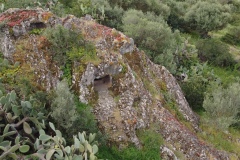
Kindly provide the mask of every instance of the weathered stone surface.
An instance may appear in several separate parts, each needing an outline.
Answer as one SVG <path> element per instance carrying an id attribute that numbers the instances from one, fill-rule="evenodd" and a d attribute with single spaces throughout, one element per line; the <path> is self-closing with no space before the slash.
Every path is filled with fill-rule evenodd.
<path id="1" fill-rule="evenodd" d="M 176 80 L 173 76 L 164 66 L 160 66 L 155 64 L 150 61 L 149 62 L 149 68 L 155 72 L 157 77 L 165 82 L 167 86 L 169 92 L 174 96 L 179 108 L 179 110 L 183 115 L 185 119 L 191 122 L 195 130 L 199 130 L 198 126 L 199 124 L 199 119 L 196 114 L 192 111 L 181 90 L 181 89 Z"/>
<path id="2" fill-rule="evenodd" d="M 4 56 L 5 57 L 9 59 L 11 59 L 12 55 L 15 51 L 15 47 L 14 47 L 12 39 L 10 37 L 9 30 L 8 28 L 4 28 L 3 30 L 2 28 L 2 31 L 0 35 L 0 43 L 2 44 L 1 46 L 1 50 Z"/>
<path id="3" fill-rule="evenodd" d="M 161 157 L 165 160 L 178 160 L 178 159 L 172 150 L 171 151 L 168 147 L 164 146 L 161 146 L 160 149 L 161 153 Z"/>
<path id="4" fill-rule="evenodd" d="M 5 57 L 14 61 L 20 61 L 22 66 L 30 68 L 34 73 L 36 82 L 47 90 L 55 87 L 62 75 L 61 69 L 53 60 L 48 48 L 48 42 L 45 37 L 27 34 L 31 29 L 38 28 L 53 27 L 59 24 L 70 30 L 73 27 L 82 33 L 85 38 L 95 44 L 98 57 L 102 60 L 97 64 L 90 63 L 74 62 L 72 70 L 72 79 L 73 87 L 79 94 L 80 101 L 94 105 L 94 112 L 99 123 L 99 127 L 109 136 L 110 140 L 119 144 L 119 147 L 123 147 L 131 142 L 141 149 L 142 145 L 135 131 L 141 129 L 146 129 L 154 123 L 159 125 L 161 129 L 158 131 L 164 138 L 166 142 L 173 147 L 173 152 L 162 147 L 162 153 L 171 158 L 176 159 L 176 156 L 172 153 L 176 151 L 183 153 L 186 159 L 202 160 L 207 159 L 225 160 L 229 159 L 227 153 L 214 149 L 197 138 L 196 133 L 199 129 L 198 128 L 199 119 L 190 108 L 176 80 L 165 67 L 152 63 L 143 52 L 139 51 L 134 45 L 134 41 L 120 32 L 97 23 L 89 16 L 80 19 L 70 15 L 65 18 L 60 18 L 56 17 L 51 13 L 40 9 L 28 10 L 11 9 L 0 15 L 0 23 L 6 21 L 6 26 L 2 28 L 0 40 L 2 41 L 1 51 Z M 185 120 L 192 124 L 192 128 L 185 127 L 167 108 L 168 97 L 173 97 L 178 110 L 183 116 Z M 82 72 L 77 71 L 80 66 L 84 67 Z M 23 49 L 19 51 L 19 43 Z M 16 15 L 21 15 L 18 19 Z M 9 33 L 11 29 L 13 33 Z"/>

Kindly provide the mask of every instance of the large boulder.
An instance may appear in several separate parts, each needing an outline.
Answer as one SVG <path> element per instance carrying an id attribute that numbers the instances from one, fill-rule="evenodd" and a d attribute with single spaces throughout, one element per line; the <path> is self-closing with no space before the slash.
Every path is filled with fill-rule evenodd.
<path id="1" fill-rule="evenodd" d="M 124 147 L 129 143 L 133 143 L 141 149 L 142 145 L 135 131 L 142 129 L 147 129 L 153 124 L 157 124 L 160 129 L 155 131 L 163 136 L 165 143 L 169 144 L 173 150 L 178 151 L 183 153 L 186 159 L 202 160 L 207 159 L 218 159 L 227 160 L 229 155 L 224 152 L 216 150 L 200 140 L 196 135 L 198 131 L 199 118 L 191 109 L 183 94 L 181 89 L 173 75 L 163 66 L 157 65 L 150 61 L 148 57 L 134 45 L 134 40 L 126 36 L 122 33 L 116 30 L 97 23 L 89 16 L 80 19 L 70 15 L 64 18 L 57 17 L 50 12 L 39 9 L 32 10 L 10 9 L 0 15 L 1 31 L 0 37 L 1 47 L 1 51 L 5 57 L 13 62 L 20 61 L 24 70 L 31 70 L 34 74 L 35 82 L 46 90 L 50 90 L 56 86 L 62 75 L 62 69 L 54 62 L 49 53 L 49 44 L 45 36 L 30 34 L 31 29 L 53 27 L 57 25 L 61 25 L 68 29 L 75 29 L 82 32 L 85 39 L 91 42 L 95 45 L 97 55 L 101 61 L 97 63 L 75 61 L 72 68 L 72 82 L 74 90 L 79 94 L 79 100 L 85 103 L 90 103 L 93 107 L 93 111 L 98 121 L 99 127 L 102 131 L 109 135 L 109 140 L 119 145 L 119 147 Z M 178 159 L 171 150 L 167 149 L 162 146 L 162 154 L 173 159 Z M 175 110 L 179 115 L 174 114 L 169 106 L 169 101 L 174 104 Z M 186 127 L 182 121 L 189 122 L 191 126 Z M 79 71 L 79 67 L 84 68 Z"/>

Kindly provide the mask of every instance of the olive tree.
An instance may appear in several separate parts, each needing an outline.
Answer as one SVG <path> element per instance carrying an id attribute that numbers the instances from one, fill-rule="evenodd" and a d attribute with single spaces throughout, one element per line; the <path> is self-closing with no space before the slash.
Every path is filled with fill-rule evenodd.
<path id="1" fill-rule="evenodd" d="M 240 97 L 239 90 L 240 92 L 240 87 L 239 83 L 232 83 L 228 88 L 224 88 L 220 86 L 215 86 L 215 84 L 212 88 L 212 92 L 210 93 L 208 92 L 204 98 L 203 107 L 206 111 L 206 113 L 207 113 L 211 123 L 217 127 L 221 129 L 227 131 L 228 127 L 236 123 L 237 123 L 237 116 L 240 110 Z"/>
<path id="2" fill-rule="evenodd" d="M 126 34 L 134 39 L 137 45 L 141 48 L 145 50 L 154 62 L 158 63 L 165 66 L 173 73 L 175 72 L 176 68 L 176 64 L 174 60 L 174 56 L 173 53 L 175 52 L 176 48 L 176 42 L 177 32 L 175 35 L 171 30 L 171 29 L 167 24 L 164 19 L 160 16 L 156 16 L 155 14 L 148 12 L 145 14 L 141 11 L 131 9 L 131 10 L 126 11 L 123 17 L 123 29 L 125 33 Z"/>
<path id="3" fill-rule="evenodd" d="M 220 29 L 224 27 L 229 21 L 231 18 L 230 12 L 230 8 L 225 5 L 222 5 L 216 1 L 211 2 L 205 1 L 199 1 L 190 8 L 187 12 L 184 17 L 185 21 L 188 23 L 190 27 L 196 29 L 203 37 L 207 35 L 209 31 Z"/>

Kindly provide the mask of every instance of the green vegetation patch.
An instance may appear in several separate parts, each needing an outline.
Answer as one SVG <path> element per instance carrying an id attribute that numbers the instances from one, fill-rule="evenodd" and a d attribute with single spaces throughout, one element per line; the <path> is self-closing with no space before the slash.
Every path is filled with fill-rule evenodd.
<path id="1" fill-rule="evenodd" d="M 220 130 L 214 126 L 206 122 L 204 117 L 201 117 L 202 120 L 201 125 L 202 132 L 200 132 L 199 131 L 198 136 L 206 142 L 210 144 L 212 144 L 218 149 L 227 151 L 227 152 L 236 154 L 239 158 L 240 154 L 240 149 L 239 144 L 237 141 L 237 140 L 240 136 L 239 131 L 235 130 L 237 129 L 230 128 L 229 132 L 224 132 L 221 130 Z M 235 159 L 237 159 L 236 157 Z"/>
<path id="2" fill-rule="evenodd" d="M 115 146 L 111 147 L 111 148 L 106 146 L 102 146 L 98 155 L 98 157 L 102 158 L 104 157 L 108 159 L 109 160 L 114 160 L 118 159 L 125 160 L 131 160 L 135 159 L 140 160 L 161 160 L 160 153 L 160 147 L 163 143 L 163 139 L 160 134 L 161 133 L 157 133 L 153 128 L 155 127 L 151 128 L 140 130 L 137 131 L 137 134 L 143 146 L 143 148 L 141 149 L 136 148 L 135 146 L 131 144 L 126 148 L 120 150 Z"/>

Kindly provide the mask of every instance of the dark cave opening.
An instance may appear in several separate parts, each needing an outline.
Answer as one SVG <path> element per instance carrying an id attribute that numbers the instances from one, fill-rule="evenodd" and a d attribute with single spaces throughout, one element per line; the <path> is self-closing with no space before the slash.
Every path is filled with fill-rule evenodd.
<path id="1" fill-rule="evenodd" d="M 111 88 L 112 82 L 110 75 L 106 75 L 106 76 L 99 78 L 95 78 L 94 81 L 94 88 L 96 91 L 107 90 L 110 86 Z"/>
<path id="2" fill-rule="evenodd" d="M 46 26 L 43 22 L 37 22 L 35 23 L 31 23 L 30 26 L 31 29 L 36 29 L 34 28 L 38 29 L 42 29 L 47 27 Z"/>

